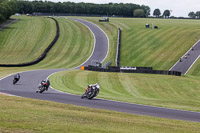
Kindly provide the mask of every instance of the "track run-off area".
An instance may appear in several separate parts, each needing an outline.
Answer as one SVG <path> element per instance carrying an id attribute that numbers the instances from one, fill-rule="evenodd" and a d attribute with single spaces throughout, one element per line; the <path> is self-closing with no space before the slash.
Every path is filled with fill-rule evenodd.
<path id="1" fill-rule="evenodd" d="M 121 102 L 102 99 L 84 100 L 79 97 L 81 96 L 64 93 L 51 88 L 47 92 L 40 94 L 36 93 L 37 87 L 41 80 L 45 79 L 54 73 L 67 69 L 50 69 L 48 70 L 40 70 L 28 71 L 20 73 L 21 77 L 19 84 L 15 85 L 12 85 L 13 75 L 8 76 L 0 80 L 0 90 L 1 94 L 5 95 L 5 94 L 18 96 L 23 97 L 43 100 L 47 100 L 61 103 L 72 104 L 76 105 L 89 107 L 94 108 L 110 110 L 141 115 L 146 115 L 172 119 L 183 120 L 189 121 L 200 122 L 200 113 L 198 112 L 187 111 L 171 109 L 157 107 L 141 105 Z M 100 62 L 104 61 L 108 53 L 109 47 L 109 42 L 108 38 L 105 33 L 97 26 L 93 23 L 78 19 L 74 19 L 74 21 L 78 21 L 88 27 L 93 34 L 95 39 L 95 45 L 92 53 L 90 57 L 81 65 L 85 66 L 91 64 L 92 60 L 96 60 Z M 80 66 L 73 69 L 80 69 L 81 64 Z"/>

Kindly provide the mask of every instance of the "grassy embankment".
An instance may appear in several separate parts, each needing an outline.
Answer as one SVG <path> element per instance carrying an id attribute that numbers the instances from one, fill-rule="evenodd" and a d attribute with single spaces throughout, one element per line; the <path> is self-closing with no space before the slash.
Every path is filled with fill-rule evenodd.
<path id="1" fill-rule="evenodd" d="M 11 25 L 5 29 L 0 32 L 0 54 L 1 58 L 0 62 L 1 64 L 5 63 L 12 64 L 17 63 L 21 63 L 34 60 L 41 54 L 54 38 L 56 30 L 55 23 L 52 19 L 40 17 L 31 17 L 21 16 L 17 17 L 19 21 Z M 30 67 L 30 68 L 34 69 L 39 67 L 40 68 L 71 68 L 79 65 L 85 61 L 90 55 L 93 49 L 94 41 L 93 37 L 89 30 L 83 25 L 79 23 L 72 20 L 61 18 L 57 18 L 60 28 L 60 37 L 55 45 L 44 60 L 38 64 Z"/>
<path id="2" fill-rule="evenodd" d="M 39 57 L 44 50 L 50 43 L 53 39 L 55 35 L 55 31 L 56 27 L 54 21 L 48 18 L 32 17 L 26 17 L 22 16 L 24 17 L 16 17 L 20 19 L 15 23 L 6 28 L 0 32 L 0 56 L 1 58 L 0 63 L 3 64 L 10 64 L 21 63 L 31 61 Z"/>
<path id="3" fill-rule="evenodd" d="M 47 69 L 45 68 L 72 68 L 80 65 L 88 59 L 91 54 L 93 50 L 94 42 L 94 38 L 92 34 L 89 29 L 82 24 L 78 22 L 69 19 L 61 18 L 57 18 L 60 28 L 60 37 L 57 42 L 56 44 L 48 54 L 45 60 L 34 66 Z"/>
<path id="4" fill-rule="evenodd" d="M 198 75 L 199 80 L 200 78 L 200 70 L 199 72 L 200 64 L 200 59 L 198 59 L 188 72 L 187 75 L 190 75 L 195 76 L 196 79 Z"/>
<path id="5" fill-rule="evenodd" d="M 152 66 L 154 69 L 169 70 L 181 56 L 199 40 L 200 36 L 200 25 L 199 21 L 193 20 L 188 20 L 154 19 L 117 19 L 112 22 L 118 25 L 123 24 L 127 27 L 122 28 L 122 32 L 121 65 L 124 66 Z M 145 29 L 145 23 L 157 25 L 160 28 L 156 29 Z"/>
<path id="6" fill-rule="evenodd" d="M 73 133 L 71 132 L 91 133 L 95 132 L 96 133 L 134 133 L 144 132 L 147 133 L 184 133 L 196 133 L 200 132 L 200 123 L 182 121 L 174 120 L 152 117 L 135 115 L 122 113 L 118 112 L 95 109 L 63 104 L 45 101 L 33 100 L 29 99 L 12 97 L 4 96 L 0 96 L 0 101 L 4 104 L 0 104 L 0 132 L 15 132 L 19 133 L 26 132 L 40 133 L 49 132 L 66 132 Z"/>

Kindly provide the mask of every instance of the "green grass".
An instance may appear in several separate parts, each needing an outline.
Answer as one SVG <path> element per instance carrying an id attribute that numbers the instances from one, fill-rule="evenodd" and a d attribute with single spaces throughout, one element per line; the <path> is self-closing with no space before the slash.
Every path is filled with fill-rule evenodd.
<path id="1" fill-rule="evenodd" d="M 7 63 L 9 64 L 20 63 L 31 61 L 39 57 L 41 54 L 55 37 L 56 29 L 55 23 L 52 19 L 41 17 L 29 17 L 25 16 L 19 17 L 14 16 L 19 19 L 19 21 L 11 25 L 7 28 L 0 32 L 0 58 L 1 56 L 0 64 Z M 86 60 L 88 59 L 92 52 L 94 43 L 94 39 L 88 28 L 81 24 L 72 20 L 61 18 L 57 18 L 60 28 L 60 36 L 58 40 L 54 46 L 47 55 L 47 56 L 43 61 L 36 65 L 30 67 L 30 69 L 40 68 L 44 69 L 49 68 L 70 68 L 75 67 L 82 64 Z"/>
<path id="2" fill-rule="evenodd" d="M 116 25 L 124 24 L 126 27 L 122 27 L 122 31 L 121 64 L 123 66 L 151 66 L 157 69 L 161 69 L 168 70 L 181 56 L 199 40 L 200 34 L 200 29 L 198 28 L 200 25 L 199 21 L 193 20 L 181 20 L 159 19 L 114 19 Z M 145 26 L 146 23 L 157 25 L 160 29 L 146 29 Z"/>
<path id="3" fill-rule="evenodd" d="M 44 101 L 22 98 L 15 97 L 5 96 L 0 95 L 0 101 L 4 104 L 0 104 L 0 132 L 31 132 L 35 133 L 54 132 L 70 132 L 93 133 L 91 132 L 100 133 L 131 133 L 135 132 L 156 133 L 196 133 L 200 132 L 200 123 L 191 122 L 159 118 L 146 116 L 141 116 L 123 113 L 83 107 Z"/>
<path id="4" fill-rule="evenodd" d="M 82 24 L 78 22 L 74 21 L 70 19 L 61 18 L 57 18 L 60 28 L 60 36 L 57 42 L 53 48 L 50 51 L 45 59 L 45 60 L 34 66 L 32 67 L 49 68 L 72 68 L 80 65 L 88 59 L 91 54 L 93 50 L 94 42 L 94 38 L 92 34 L 89 29 Z"/>
<path id="5" fill-rule="evenodd" d="M 0 32 L 0 59 L 1 57 L 0 63 L 3 64 L 13 64 L 26 62 L 31 61 L 39 57 L 44 50 L 50 43 L 54 38 L 56 33 L 55 34 L 56 28 L 55 23 L 52 19 L 40 17 L 33 17 L 21 16 L 15 18 L 20 19 L 15 23 L 10 25 L 6 28 Z"/>
<path id="6" fill-rule="evenodd" d="M 188 76 L 182 77 L 161 75 L 141 74 L 116 73 L 93 72 L 89 71 L 74 70 L 72 71 L 58 72 L 50 77 L 50 80 L 53 81 L 51 85 L 55 88 L 62 91 L 79 95 L 83 93 L 85 89 L 88 84 L 93 84 L 97 82 L 101 85 L 101 90 L 98 96 L 100 98 L 108 99 L 133 103 L 163 107 L 178 109 L 196 111 L 200 112 L 200 90 L 199 88 L 200 84 L 200 80 Z"/>
<path id="7" fill-rule="evenodd" d="M 198 77 L 200 76 L 200 68 L 199 70 L 200 66 L 200 60 L 198 59 L 188 72 L 187 75 L 199 76 Z"/>

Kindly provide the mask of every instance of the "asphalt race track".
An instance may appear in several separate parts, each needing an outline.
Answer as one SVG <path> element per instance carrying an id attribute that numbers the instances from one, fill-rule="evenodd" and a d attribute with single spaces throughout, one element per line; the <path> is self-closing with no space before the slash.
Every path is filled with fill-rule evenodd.
<path id="1" fill-rule="evenodd" d="M 55 90 L 51 88 L 50 87 L 48 91 L 41 94 L 39 93 L 35 93 L 37 89 L 38 84 L 42 81 L 41 80 L 45 79 L 50 75 L 53 73 L 64 70 L 65 69 L 52 69 L 48 70 L 41 70 L 22 72 L 20 81 L 15 85 L 12 85 L 13 75 L 4 78 L 0 80 L 0 94 L 3 93 L 29 98 L 52 101 L 61 103 L 70 104 L 89 107 L 94 108 L 110 110 L 141 115 L 155 116 L 158 117 L 173 119 L 192 121 L 196 122 L 200 122 L 200 113 L 196 112 L 185 111 L 170 109 L 156 107 L 140 105 L 120 102 L 101 99 L 92 99 L 94 100 L 81 99 L 80 96 L 63 93 Z M 87 65 L 91 63 L 92 59 L 93 60 L 103 61 L 107 55 L 108 46 L 109 41 L 103 31 L 93 24 L 86 21 L 76 19 L 76 21 L 78 21 L 89 27 L 92 32 L 94 33 L 95 39 L 95 46 L 93 54 L 90 57 L 83 65 Z M 79 67 L 76 68 L 80 68 L 80 65 Z"/>
<path id="2" fill-rule="evenodd" d="M 177 61 L 175 65 L 169 70 L 171 71 L 178 71 L 185 75 L 196 61 L 200 56 L 200 40 L 190 49 L 181 57 L 179 61 Z"/>

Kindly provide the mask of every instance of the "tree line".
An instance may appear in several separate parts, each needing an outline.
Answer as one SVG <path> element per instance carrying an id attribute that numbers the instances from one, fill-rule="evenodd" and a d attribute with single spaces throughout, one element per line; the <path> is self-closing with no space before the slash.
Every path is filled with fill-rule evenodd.
<path id="1" fill-rule="evenodd" d="M 3 20 L 7 19 L 12 15 L 17 12 L 23 14 L 31 14 L 35 12 L 46 13 L 59 13 L 76 14 L 95 15 L 108 16 L 112 16 L 133 17 L 148 17 L 150 14 L 150 7 L 148 6 L 129 3 L 123 4 L 125 3 L 116 3 L 100 4 L 88 3 L 80 2 L 82 3 L 66 2 L 57 2 L 57 3 L 49 1 L 40 1 L 34 0 L 36 1 L 16 0 L 0 0 L 0 22 L 5 21 Z M 161 13 L 159 9 L 155 9 L 153 13 L 154 16 L 159 17 L 160 17 Z M 171 15 L 169 10 L 165 10 L 163 14 L 163 16 L 167 18 Z"/>
<path id="2" fill-rule="evenodd" d="M 200 19 L 200 11 L 196 11 L 196 13 L 192 11 L 193 12 L 191 12 L 188 14 L 189 18 L 195 19 L 196 18 Z"/>
<path id="3" fill-rule="evenodd" d="M 27 13 L 32 14 L 33 12 L 52 13 L 59 13 L 78 14 L 84 14 L 88 15 L 92 14 L 99 15 L 106 15 L 110 16 L 114 15 L 117 16 L 132 17 L 136 17 L 134 16 L 134 12 L 137 8 L 138 9 L 144 10 L 143 11 L 142 17 L 148 17 L 146 16 L 150 15 L 150 8 L 147 6 L 143 5 L 139 6 L 141 5 L 126 3 L 128 4 L 118 3 L 98 4 L 88 3 L 80 2 L 82 3 L 66 2 L 59 2 L 55 3 L 50 1 L 26 1 L 20 0 L 16 3 L 18 3 L 19 11 L 19 13 Z"/>
<path id="4" fill-rule="evenodd" d="M 150 16 L 150 8 L 147 6 L 128 3 L 124 4 L 122 3 L 118 3 L 98 4 L 88 3 L 80 2 L 82 3 L 66 2 L 57 2 L 57 3 L 49 1 L 40 1 L 34 0 L 36 1 L 16 0 L 0 0 L 0 22 L 5 20 L 6 19 L 7 19 L 12 15 L 17 12 L 23 14 L 27 14 L 27 13 L 31 14 L 35 12 L 50 13 L 62 13 L 75 14 L 96 15 L 113 16 L 134 17 L 148 17 L 149 14 Z"/>
<path id="5" fill-rule="evenodd" d="M 18 12 L 18 9 L 17 4 L 15 0 L 0 0 L 0 23 L 6 20 L 7 19 L 9 19 L 11 15 L 13 15 L 17 10 Z"/>

